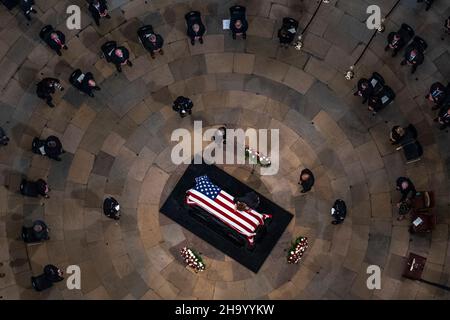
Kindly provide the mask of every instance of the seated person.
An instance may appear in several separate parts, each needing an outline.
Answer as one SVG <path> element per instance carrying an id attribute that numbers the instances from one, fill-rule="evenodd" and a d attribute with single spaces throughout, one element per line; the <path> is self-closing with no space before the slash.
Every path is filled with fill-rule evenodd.
<path id="1" fill-rule="evenodd" d="M 374 115 L 385 107 L 393 101 L 395 97 L 395 94 L 391 88 L 387 86 L 384 86 L 382 90 L 376 94 L 370 97 L 368 103 L 369 106 L 368 109 L 373 112 Z"/>
<path id="2" fill-rule="evenodd" d="M 100 19 L 103 18 L 109 19 L 111 18 L 109 14 L 108 13 L 108 9 L 107 5 L 106 0 L 89 0 L 89 6 L 88 8 L 97 26 L 101 25 L 100 24 Z"/>
<path id="3" fill-rule="evenodd" d="M 119 220 L 120 218 L 120 206 L 118 202 L 115 198 L 111 197 L 109 197 L 104 200 L 103 206 L 103 210 L 104 214 L 110 218 L 115 220 Z"/>
<path id="4" fill-rule="evenodd" d="M 434 110 L 439 109 L 442 104 L 446 99 L 446 98 L 450 93 L 450 84 L 446 86 L 439 82 L 436 82 L 431 85 L 429 92 L 425 97 L 427 99 L 435 103 L 435 106 L 431 109 Z"/>
<path id="5" fill-rule="evenodd" d="M 44 149 L 45 153 L 48 157 L 57 161 L 61 161 L 61 159 L 59 156 L 65 152 L 62 147 L 62 144 L 59 139 L 55 136 L 49 136 L 46 140 L 44 145 Z"/>
<path id="6" fill-rule="evenodd" d="M 132 68 L 132 63 L 129 59 L 130 55 L 128 49 L 122 46 L 119 47 L 115 41 L 109 41 L 104 44 L 101 49 L 103 54 L 108 62 L 112 63 L 115 65 L 118 72 L 122 72 L 121 66 L 126 64 Z"/>
<path id="7" fill-rule="evenodd" d="M 388 36 L 388 43 L 386 47 L 385 48 L 385 52 L 392 48 L 393 52 L 392 57 L 395 57 L 400 50 L 411 40 L 414 35 L 414 31 L 413 30 L 410 26 L 406 24 L 402 24 L 400 29 L 396 32 L 391 32 Z"/>
<path id="8" fill-rule="evenodd" d="M 246 39 L 246 33 L 248 29 L 248 23 L 246 17 L 246 8 L 241 6 L 236 5 L 230 8 L 230 30 L 232 31 L 232 35 L 233 39 L 236 39 L 236 36 L 242 36 L 243 39 Z"/>
<path id="9" fill-rule="evenodd" d="M 440 125 L 439 129 L 441 130 L 445 130 L 449 125 L 450 127 L 450 104 L 446 104 L 442 106 L 438 114 L 438 117 L 434 119 L 434 121 L 439 123 Z"/>
<path id="10" fill-rule="evenodd" d="M 173 110 L 179 113 L 182 118 L 192 114 L 193 103 L 191 99 L 190 99 L 186 97 L 180 96 L 174 101 L 173 106 Z"/>
<path id="11" fill-rule="evenodd" d="M 60 56 L 62 55 L 61 50 L 62 49 L 67 50 L 68 48 L 65 42 L 65 35 L 60 31 L 54 29 L 51 25 L 47 25 L 41 30 L 40 35 L 41 39 L 53 50 Z"/>
<path id="12" fill-rule="evenodd" d="M 243 211 L 247 210 L 249 208 L 256 210 L 259 205 L 260 201 L 259 196 L 254 192 L 249 192 L 242 197 L 238 197 L 234 198 L 234 203 L 236 204 L 237 208 L 243 208 L 243 210 L 239 209 L 237 210 Z"/>
<path id="13" fill-rule="evenodd" d="M 22 195 L 32 197 L 37 197 L 40 195 L 45 198 L 49 198 L 48 192 L 49 194 L 50 189 L 46 181 L 42 179 L 38 179 L 37 181 L 28 181 L 24 178 L 21 182 L 20 187 L 20 191 Z"/>
<path id="14" fill-rule="evenodd" d="M 47 289 L 53 286 L 53 283 L 58 282 L 63 280 L 63 271 L 55 266 L 53 265 L 46 265 L 44 268 L 44 272 L 40 275 L 35 277 L 31 277 L 32 285 L 35 290 L 39 292 Z"/>
<path id="15" fill-rule="evenodd" d="M 191 11 L 185 15 L 185 17 L 187 25 L 187 34 L 190 39 L 192 45 L 195 45 L 195 41 L 198 40 L 200 44 L 203 44 L 203 36 L 205 33 L 206 29 L 201 19 L 201 15 L 200 12 L 196 11 Z"/>
<path id="16" fill-rule="evenodd" d="M 86 74 L 83 74 L 81 70 L 77 68 L 72 74 L 69 80 L 72 85 L 79 90 L 87 94 L 92 97 L 94 97 L 94 95 L 93 91 L 96 90 L 102 90 L 97 85 L 91 72 L 87 72 Z"/>
<path id="17" fill-rule="evenodd" d="M 164 40 L 161 35 L 157 34 L 153 31 L 153 27 L 150 25 L 147 26 L 141 27 L 138 31 L 138 35 L 141 42 L 145 49 L 150 52 L 152 58 L 155 59 L 155 53 L 159 53 L 158 52 L 163 56 L 164 52 L 162 48 L 164 43 Z"/>
<path id="18" fill-rule="evenodd" d="M 44 267 L 44 273 L 47 279 L 54 283 L 54 282 L 58 282 L 63 280 L 63 271 L 57 267 L 53 265 L 49 264 Z"/>
<path id="19" fill-rule="evenodd" d="M 390 138 L 392 144 L 394 145 L 398 145 L 398 144 L 402 145 L 413 141 L 417 139 L 417 131 L 415 127 L 411 124 L 404 128 L 400 126 L 394 126 L 391 131 Z"/>
<path id="20" fill-rule="evenodd" d="M 34 243 L 39 242 L 50 239 L 49 234 L 49 230 L 47 226 L 43 221 L 38 220 L 34 222 L 32 227 L 27 227 L 23 226 L 22 229 L 22 238 L 25 243 Z"/>
<path id="21" fill-rule="evenodd" d="M 344 201 L 340 199 L 337 199 L 334 204 L 331 210 L 331 214 L 334 219 L 332 222 L 332 224 L 336 225 L 342 223 L 345 219 L 347 211 L 346 205 Z"/>
<path id="22" fill-rule="evenodd" d="M 299 25 L 298 21 L 288 17 L 284 17 L 286 18 L 283 18 L 283 24 L 281 28 L 280 28 L 278 32 L 278 36 L 280 43 L 282 47 L 288 48 L 289 46 L 293 41 L 297 32 L 298 25 Z"/>
<path id="23" fill-rule="evenodd" d="M 305 193 L 311 190 L 312 186 L 314 185 L 315 179 L 313 174 L 312 171 L 306 168 L 302 170 L 300 174 L 300 181 L 297 183 L 300 184 L 302 186 L 302 190 L 301 193 Z"/>

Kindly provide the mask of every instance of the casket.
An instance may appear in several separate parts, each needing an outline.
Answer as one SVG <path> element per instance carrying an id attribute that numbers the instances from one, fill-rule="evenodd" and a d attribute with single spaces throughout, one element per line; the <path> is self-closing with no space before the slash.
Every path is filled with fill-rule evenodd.
<path id="1" fill-rule="evenodd" d="M 267 227 L 273 215 L 261 213 L 251 208 L 241 211 L 236 209 L 234 201 L 234 197 L 218 186 L 212 183 L 208 176 L 205 175 L 195 178 L 195 186 L 187 191 L 185 201 L 190 208 L 189 213 L 202 222 L 205 226 L 210 228 L 217 232 L 223 236 L 241 246 L 245 246 L 248 249 L 253 249 L 256 242 L 263 237 L 267 231 Z"/>

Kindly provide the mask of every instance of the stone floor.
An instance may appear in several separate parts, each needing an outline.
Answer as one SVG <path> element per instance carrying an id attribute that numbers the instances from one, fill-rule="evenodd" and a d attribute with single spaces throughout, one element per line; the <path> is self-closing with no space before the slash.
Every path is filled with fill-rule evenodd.
<path id="1" fill-rule="evenodd" d="M 450 12 L 448 1 L 437 1 L 428 13 L 414 0 L 404 0 L 387 21 L 387 31 L 395 30 L 405 21 L 430 43 L 425 62 L 414 77 L 383 49 L 387 33 L 378 35 L 357 67 L 357 76 L 366 76 L 377 69 L 397 92 L 397 100 L 373 118 L 352 93 L 357 79 L 347 82 L 343 76 L 372 34 L 364 25 L 367 4 L 379 4 L 386 13 L 395 0 L 361 1 L 334 0 L 322 7 L 306 35 L 304 51 L 280 49 L 277 44 L 276 33 L 285 15 L 298 18 L 304 28 L 315 9 L 316 1 L 284 0 L 241 0 L 248 10 L 250 26 L 247 41 L 234 40 L 219 27 L 229 7 L 237 1 L 209 0 L 110 0 L 112 18 L 97 28 L 87 14 L 84 0 L 37 0 L 37 13 L 29 26 L 17 8 L 10 13 L 0 6 L 0 123 L 11 136 L 11 145 L 0 149 L 0 267 L 0 299 L 431 299 L 449 299 L 448 292 L 401 278 L 403 259 L 410 251 L 428 257 L 423 277 L 450 286 L 449 205 L 450 142 L 448 133 L 436 130 L 430 106 L 423 97 L 431 82 L 450 79 L 449 38 L 441 40 L 440 28 Z M 205 127 L 227 124 L 231 127 L 279 128 L 281 143 L 281 167 L 278 175 L 261 177 L 245 166 L 227 166 L 226 170 L 296 215 L 258 275 L 252 273 L 160 214 L 158 210 L 185 168 L 170 163 L 170 133 L 177 127 L 192 129 L 192 120 L 204 120 Z M 437 195 L 438 224 L 432 234 L 425 236 L 409 235 L 407 221 L 397 222 L 393 205 L 399 199 L 393 184 L 399 175 L 408 175 L 419 189 L 433 189 Z M 69 291 L 63 283 L 41 294 L 32 291 L 29 279 L 48 262 L 64 268 L 75 263 L 82 268 L 82 289 Z M 388 143 L 388 132 L 393 125 L 413 123 L 418 129 L 425 151 L 422 162 L 406 165 L 403 156 Z M 99 46 L 108 39 L 114 39 L 131 49 L 134 66 L 119 74 L 99 56 Z M 152 60 L 139 44 L 135 32 L 140 25 L 151 23 L 166 39 L 165 56 Z M 31 154 L 30 146 L 33 136 L 45 137 L 51 134 L 60 137 L 67 151 L 60 163 Z M 51 240 L 44 244 L 27 248 L 18 238 L 21 225 L 42 217 L 51 227 Z M 191 9 L 201 10 L 208 28 L 204 45 L 191 46 L 184 34 L 184 14 Z M 80 94 L 66 83 L 70 72 L 76 68 L 93 72 L 103 90 L 93 99 Z M 57 108 L 50 109 L 34 95 L 35 83 L 44 76 L 55 76 L 63 80 L 67 90 L 56 96 Z M 26 199 L 16 193 L 20 175 L 48 180 L 53 190 L 49 200 Z M 66 33 L 70 50 L 57 57 L 39 40 L 38 33 L 44 24 L 53 24 Z M 202 252 L 208 266 L 205 272 L 196 275 L 184 268 L 177 250 L 187 244 Z M 301 265 L 286 265 L 284 248 L 299 234 L 309 237 L 310 247 Z M 100 207 L 105 195 L 113 195 L 122 203 L 123 217 L 118 224 L 102 216 Z M 195 104 L 193 116 L 182 120 L 171 110 L 171 101 L 180 94 L 191 96 Z M 337 227 L 330 225 L 329 208 L 337 197 L 345 198 L 350 211 L 344 224 Z M 65 9 L 70 4 L 82 4 L 82 31 L 68 31 L 65 26 Z M 317 180 L 312 192 L 302 197 L 297 187 L 298 171 L 307 166 L 315 172 Z M 377 263 L 382 269 L 382 290 L 369 291 L 366 286 L 366 267 Z"/>

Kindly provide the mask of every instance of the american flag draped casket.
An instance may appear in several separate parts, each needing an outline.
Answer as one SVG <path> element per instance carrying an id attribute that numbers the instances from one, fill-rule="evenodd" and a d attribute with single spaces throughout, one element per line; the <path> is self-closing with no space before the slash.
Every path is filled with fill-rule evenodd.
<path id="1" fill-rule="evenodd" d="M 266 219 L 272 218 L 271 214 L 262 214 L 250 208 L 244 211 L 237 210 L 234 201 L 234 197 L 229 194 L 216 185 L 211 182 L 208 176 L 204 175 L 199 177 L 195 178 L 196 183 L 194 187 L 186 192 L 186 202 L 189 206 L 193 207 L 197 206 L 209 213 L 229 227 L 235 230 L 246 238 L 251 247 L 254 245 L 254 239 L 258 227 L 263 226 Z"/>

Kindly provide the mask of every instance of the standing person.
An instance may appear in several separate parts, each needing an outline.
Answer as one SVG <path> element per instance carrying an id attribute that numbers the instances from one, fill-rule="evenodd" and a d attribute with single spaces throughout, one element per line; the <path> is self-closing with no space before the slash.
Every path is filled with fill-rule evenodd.
<path id="1" fill-rule="evenodd" d="M 0 128 L 0 145 L 6 146 L 6 144 L 7 146 L 10 140 L 7 136 L 3 128 L 1 126 Z"/>
<path id="2" fill-rule="evenodd" d="M 42 39 L 46 42 L 49 47 L 53 50 L 60 56 L 62 55 L 61 51 L 62 49 L 67 50 L 68 48 L 65 41 L 65 36 L 61 31 L 55 30 L 53 28 L 50 24 L 42 29 L 40 35 Z"/>
<path id="3" fill-rule="evenodd" d="M 115 65 L 118 72 L 122 72 L 122 65 L 127 65 L 130 67 L 134 66 L 129 59 L 130 55 L 128 49 L 122 46 L 117 46 L 117 43 L 114 41 L 110 41 L 105 43 L 102 47 L 102 51 L 107 61 Z"/>
<path id="4" fill-rule="evenodd" d="M 31 13 L 32 13 L 36 14 L 37 12 L 33 7 L 34 3 L 35 4 L 34 0 L 20 0 L 20 5 L 21 9 L 27 20 L 31 21 Z"/>
<path id="5" fill-rule="evenodd" d="M 434 121 L 439 123 L 440 125 L 439 129 L 441 130 L 445 130 L 446 128 L 450 126 L 450 105 L 443 105 L 440 110 L 438 114 L 438 117 L 434 119 Z"/>
<path id="6" fill-rule="evenodd" d="M 436 110 L 440 108 L 442 105 L 442 103 L 446 100 L 446 96 L 450 94 L 448 87 L 445 87 L 442 83 L 438 82 L 436 82 L 431 85 L 429 92 L 425 97 L 427 99 L 433 102 L 435 105 L 432 109 L 432 110 Z"/>
<path id="7" fill-rule="evenodd" d="M 192 100 L 186 97 L 180 96 L 174 101 L 173 106 L 173 110 L 179 113 L 182 118 L 186 117 L 189 113 L 190 116 L 192 113 L 193 104 Z"/>
<path id="8" fill-rule="evenodd" d="M 412 201 L 416 195 L 417 192 L 414 185 L 410 179 L 405 177 L 399 177 L 396 182 L 396 188 L 401 194 L 401 198 L 397 204 L 397 208 L 399 209 L 399 217 L 396 219 L 400 221 L 404 219 L 406 215 L 410 211 L 411 207 Z"/>
<path id="9" fill-rule="evenodd" d="M 221 143 L 226 144 L 226 131 L 227 129 L 225 125 L 218 128 L 215 134 L 212 138 L 215 142 L 219 144 Z"/>
<path id="10" fill-rule="evenodd" d="M 339 199 L 337 199 L 334 204 L 331 210 L 331 214 L 334 219 L 332 222 L 333 226 L 339 224 L 343 222 L 346 216 L 347 210 L 346 204 L 343 200 Z"/>
<path id="11" fill-rule="evenodd" d="M 404 56 L 404 58 L 401 63 L 402 66 L 407 64 L 412 66 L 411 74 L 412 73 L 413 75 L 416 71 L 418 66 L 420 66 L 424 61 L 424 55 L 421 49 L 418 48 L 413 46 L 409 46 L 406 50 Z"/>
<path id="12" fill-rule="evenodd" d="M 120 206 L 118 202 L 115 198 L 111 197 L 107 197 L 104 201 L 103 206 L 103 210 L 105 215 L 110 218 L 115 220 L 119 220 L 120 218 Z"/>
<path id="13" fill-rule="evenodd" d="M 362 103 L 363 104 L 365 104 L 372 95 L 374 91 L 374 87 L 370 84 L 369 80 L 365 78 L 361 78 L 358 82 L 357 86 L 357 90 L 354 94 L 354 96 L 359 96 L 363 98 Z"/>
<path id="14" fill-rule="evenodd" d="M 61 84 L 59 80 L 54 78 L 45 78 L 37 84 L 37 88 L 36 92 L 38 97 L 46 101 L 47 105 L 52 108 L 56 106 L 52 103 L 52 94 L 56 93 L 56 89 L 63 91 L 64 89 Z"/>
<path id="15" fill-rule="evenodd" d="M 80 69 L 76 69 L 71 75 L 69 80 L 72 85 L 79 90 L 87 94 L 91 97 L 95 97 L 94 96 L 93 90 L 99 91 L 102 89 L 97 85 L 91 72 L 87 72 L 84 75 Z"/>
<path id="16" fill-rule="evenodd" d="M 191 45 L 195 45 L 195 41 L 199 41 L 200 44 L 203 44 L 203 35 L 205 34 L 206 30 L 206 29 L 201 19 L 201 15 L 200 12 L 196 11 L 191 11 L 185 15 L 185 17 L 187 25 L 187 34 L 190 39 L 191 43 Z"/>
<path id="17" fill-rule="evenodd" d="M 302 186 L 302 190 L 301 193 L 305 193 L 309 191 L 310 191 L 314 184 L 315 180 L 314 176 L 311 170 L 310 170 L 306 168 L 302 170 L 300 174 L 300 178 L 298 184 Z"/>
<path id="18" fill-rule="evenodd" d="M 395 57 L 398 53 L 398 51 L 402 49 L 406 44 L 405 41 L 400 32 L 391 32 L 388 36 L 388 43 L 386 47 L 385 46 L 385 51 L 387 51 L 391 49 L 393 50 L 392 57 Z"/>
<path id="19" fill-rule="evenodd" d="M 102 18 L 111 19 L 111 16 L 109 15 L 106 0 L 89 0 L 89 6 L 88 8 L 97 26 L 100 26 L 100 19 Z"/>

